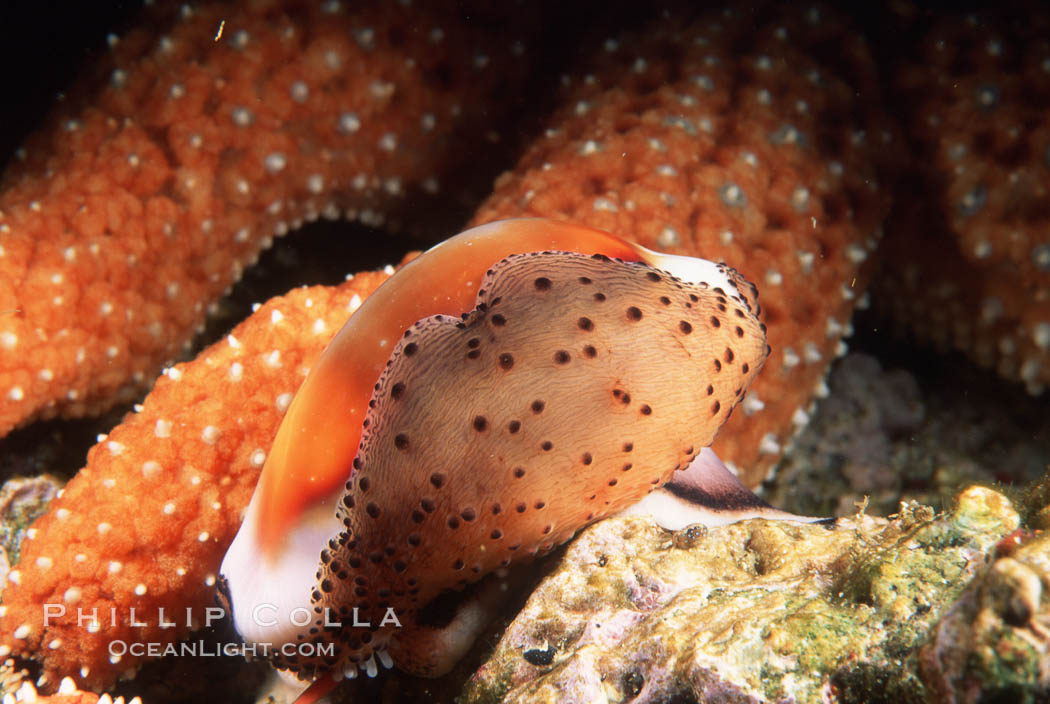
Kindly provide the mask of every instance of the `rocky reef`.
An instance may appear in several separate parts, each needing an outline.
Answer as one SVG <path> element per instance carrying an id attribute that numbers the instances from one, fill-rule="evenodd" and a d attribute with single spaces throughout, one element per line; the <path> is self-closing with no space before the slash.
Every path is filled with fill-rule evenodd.
<path id="1" fill-rule="evenodd" d="M 574 542 L 555 571 L 540 585 L 466 689 L 463 702 L 666 702 L 975 701 L 981 696 L 1003 695 L 1002 701 L 1038 701 L 1050 688 L 1047 630 L 1050 607 L 1042 591 L 1050 584 L 1050 541 L 1044 535 L 1001 557 L 1002 541 L 1020 528 L 1020 515 L 1005 496 L 988 488 L 972 487 L 961 492 L 952 511 L 938 516 L 928 507 L 908 502 L 888 520 L 859 512 L 830 527 L 751 521 L 717 529 L 690 529 L 672 534 L 638 518 L 609 520 L 590 528 Z"/>

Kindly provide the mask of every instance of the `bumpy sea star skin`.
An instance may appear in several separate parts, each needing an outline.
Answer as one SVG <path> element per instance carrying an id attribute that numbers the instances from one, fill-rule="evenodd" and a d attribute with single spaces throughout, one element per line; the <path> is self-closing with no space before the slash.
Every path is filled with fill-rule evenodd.
<path id="1" fill-rule="evenodd" d="M 206 349 L 196 360 L 167 369 L 141 407 L 90 451 L 87 464 L 26 536 L 17 570 L 11 573 L 0 609 L 0 650 L 30 655 L 42 663 L 46 680 L 54 687 L 62 676 L 72 676 L 78 687 L 100 689 L 110 686 L 119 675 L 132 673 L 143 658 L 131 655 L 112 658 L 107 645 L 112 641 L 169 643 L 204 625 L 204 607 L 213 604 L 216 569 L 237 530 L 279 421 L 306 371 L 350 314 L 389 274 L 363 273 L 339 286 L 302 288 L 268 302 L 223 340 Z M 158 611 L 163 606 L 173 626 L 162 627 Z M 136 607 L 140 626 L 131 626 L 129 607 Z M 192 624 L 187 624 L 186 607 L 193 607 Z M 98 626 L 91 626 L 92 609 L 97 609 Z M 52 617 L 45 627 L 45 608 Z M 78 606 L 86 621 L 78 622 Z"/>
<path id="2" fill-rule="evenodd" d="M 108 695 L 99 696 L 98 694 L 77 689 L 72 679 L 67 677 L 60 682 L 58 689 L 55 694 L 47 695 L 39 694 L 37 688 L 28 680 L 23 680 L 15 687 L 11 687 L 12 694 L 8 694 L 13 702 L 17 701 L 34 702 L 41 704 L 126 704 L 123 697 L 114 698 Z M 142 704 L 141 698 L 135 697 L 127 701 L 127 704 Z"/>
<path id="3" fill-rule="evenodd" d="M 649 26 L 637 34 L 609 38 L 568 87 L 563 107 L 513 171 L 498 179 L 493 196 L 477 211 L 476 223 L 524 213 L 571 220 L 630 235 L 646 246 L 730 262 L 759 287 L 773 352 L 764 372 L 714 447 L 722 457 L 736 465 L 747 484 L 755 485 L 778 459 L 794 428 L 805 423 L 814 394 L 821 394 L 825 372 L 838 351 L 866 279 L 863 264 L 876 244 L 888 200 L 878 181 L 879 154 L 890 155 L 898 143 L 878 107 L 862 104 L 856 95 L 877 96 L 873 64 L 860 37 L 827 11 L 811 8 L 765 14 L 718 13 L 684 26 L 679 18 Z M 824 56 L 842 57 L 836 62 L 820 63 Z M 806 53 L 821 45 L 823 54 Z"/>
<path id="4" fill-rule="evenodd" d="M 1044 10 L 939 17 L 919 46 L 919 52 L 901 70 L 898 82 L 903 104 L 909 107 L 908 135 L 916 146 L 924 189 L 934 194 L 924 208 L 908 214 L 909 232 L 892 243 L 894 261 L 909 263 L 886 271 L 880 279 L 880 298 L 919 338 L 958 349 L 1008 379 L 1021 381 L 1032 395 L 1044 391 L 1050 379 L 1050 165 L 1050 20 Z"/>
<path id="5" fill-rule="evenodd" d="M 513 102 L 504 98 L 522 72 L 523 22 L 497 30 L 474 14 L 468 24 L 460 14 L 379 2 L 345 8 L 338 2 L 248 2 L 235 5 L 182 6 L 176 18 L 156 19 L 152 26 L 169 26 L 167 33 L 139 30 L 116 42 L 106 64 L 106 78 L 31 140 L 4 177 L 0 194 L 0 435 L 33 418 L 85 415 L 134 394 L 180 351 L 203 321 L 206 310 L 274 238 L 319 217 L 345 216 L 376 224 L 407 195 L 446 194 L 456 164 Z"/>

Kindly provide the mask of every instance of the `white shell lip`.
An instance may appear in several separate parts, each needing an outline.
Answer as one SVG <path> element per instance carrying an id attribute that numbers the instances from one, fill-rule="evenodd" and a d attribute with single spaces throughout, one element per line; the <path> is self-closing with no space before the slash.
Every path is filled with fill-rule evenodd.
<path id="1" fill-rule="evenodd" d="M 664 253 L 649 249 L 615 233 L 610 233 L 621 238 L 641 255 L 643 261 L 653 267 L 664 270 L 684 281 L 696 284 L 706 284 L 712 288 L 721 288 L 729 296 L 743 302 L 747 299 L 726 272 L 727 265 L 696 257 Z M 488 236 L 497 235 L 508 223 L 523 220 L 545 220 L 545 218 L 512 218 L 505 220 L 499 220 L 477 226 L 466 231 L 474 236 Z M 435 250 L 443 246 L 453 238 L 437 243 L 429 251 Z"/>
<path id="2" fill-rule="evenodd" d="M 250 504 L 240 529 L 225 555 L 220 570 L 230 603 L 230 615 L 236 629 L 246 644 L 265 645 L 272 649 L 299 642 L 298 636 L 307 634 L 315 619 L 311 597 L 316 585 L 321 552 L 328 547 L 329 540 L 338 534 L 341 527 L 335 507 L 337 497 L 331 497 L 310 508 L 294 525 L 275 556 L 264 556 L 257 531 L 258 519 L 257 491 Z"/>
<path id="3" fill-rule="evenodd" d="M 722 288 L 728 296 L 742 300 L 744 298 L 738 288 L 725 271 L 726 266 L 706 259 L 658 252 L 649 249 L 638 245 L 637 248 L 642 252 L 644 260 L 653 267 L 664 270 L 684 281 L 696 284 L 706 284 L 712 288 Z"/>

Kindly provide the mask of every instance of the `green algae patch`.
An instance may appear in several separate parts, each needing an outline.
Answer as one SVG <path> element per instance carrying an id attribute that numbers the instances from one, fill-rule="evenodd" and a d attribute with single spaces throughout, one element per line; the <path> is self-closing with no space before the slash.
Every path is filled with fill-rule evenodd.
<path id="1" fill-rule="evenodd" d="M 1009 622 L 1034 619 L 1046 601 L 1029 574 L 1050 564 L 1033 557 L 1020 568 L 986 567 L 999 542 L 1021 524 L 1018 513 L 1004 495 L 983 487 L 972 487 L 959 494 L 952 511 L 939 516 L 921 505 L 907 504 L 890 520 L 860 514 L 839 520 L 835 527 L 755 520 L 704 531 L 670 533 L 639 517 L 612 519 L 586 529 L 566 553 L 561 565 L 540 585 L 460 699 L 465 704 L 484 701 L 497 690 L 507 702 L 669 700 L 673 699 L 820 702 L 831 692 L 841 701 L 925 701 L 935 692 L 929 687 L 944 649 L 925 651 L 968 598 L 980 610 L 997 613 L 988 600 L 999 593 L 998 631 L 986 630 L 981 653 L 964 652 L 960 681 L 978 667 L 990 691 L 1020 692 L 1031 682 L 1040 651 Z M 553 634 L 560 634 L 549 667 L 538 668 L 523 660 L 522 652 L 549 647 Z M 1028 594 L 1017 608 L 1018 593 Z"/>
<path id="2" fill-rule="evenodd" d="M 0 488 L 0 596 L 7 581 L 7 575 L 10 567 L 18 563 L 21 545 L 32 522 L 46 511 L 51 501 L 62 488 L 63 482 L 55 477 L 46 474 L 38 477 L 26 478 L 14 478 L 6 481 Z"/>

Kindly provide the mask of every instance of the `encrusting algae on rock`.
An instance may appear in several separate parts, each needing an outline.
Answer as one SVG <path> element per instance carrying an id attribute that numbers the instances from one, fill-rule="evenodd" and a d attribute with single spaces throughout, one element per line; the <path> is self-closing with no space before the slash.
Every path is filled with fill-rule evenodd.
<path id="1" fill-rule="evenodd" d="M 0 596 L 3 592 L 3 585 L 6 584 L 10 566 L 18 562 L 22 543 L 32 522 L 44 513 L 52 501 L 62 489 L 63 482 L 57 478 L 49 475 L 28 478 L 15 478 L 5 481 L 0 489 Z"/>
<path id="2" fill-rule="evenodd" d="M 993 562 L 971 582 L 930 634 L 919 655 L 921 673 L 935 699 L 946 702 L 966 699 L 968 693 L 976 691 L 1027 704 L 1044 701 L 1050 696 L 1050 535 L 1045 526 L 1034 532 L 1020 527 L 997 543 Z"/>
<path id="3" fill-rule="evenodd" d="M 909 504 L 892 520 L 859 514 L 838 521 L 836 528 L 752 521 L 719 528 L 671 533 L 638 518 L 611 519 L 588 529 L 572 544 L 558 568 L 540 585 L 467 688 L 463 702 L 663 702 L 680 697 L 705 701 L 825 701 L 827 696 L 846 701 L 886 700 L 909 702 L 937 700 L 939 694 L 925 675 L 929 655 L 921 650 L 929 632 L 956 618 L 957 600 L 974 577 L 986 581 L 1003 569 L 1001 560 L 986 569 L 984 556 L 1019 525 L 1019 516 L 1004 495 L 974 486 L 961 494 L 953 511 L 937 518 L 929 508 Z M 1027 603 L 1042 611 L 1031 618 L 1044 620 L 1050 611 L 1035 584 L 1050 579 L 1050 548 L 1044 540 L 1023 548 L 1028 572 Z M 1030 648 L 1026 673 L 1045 658 L 1045 649 Z M 1045 673 L 1017 691 L 1046 691 Z"/>

